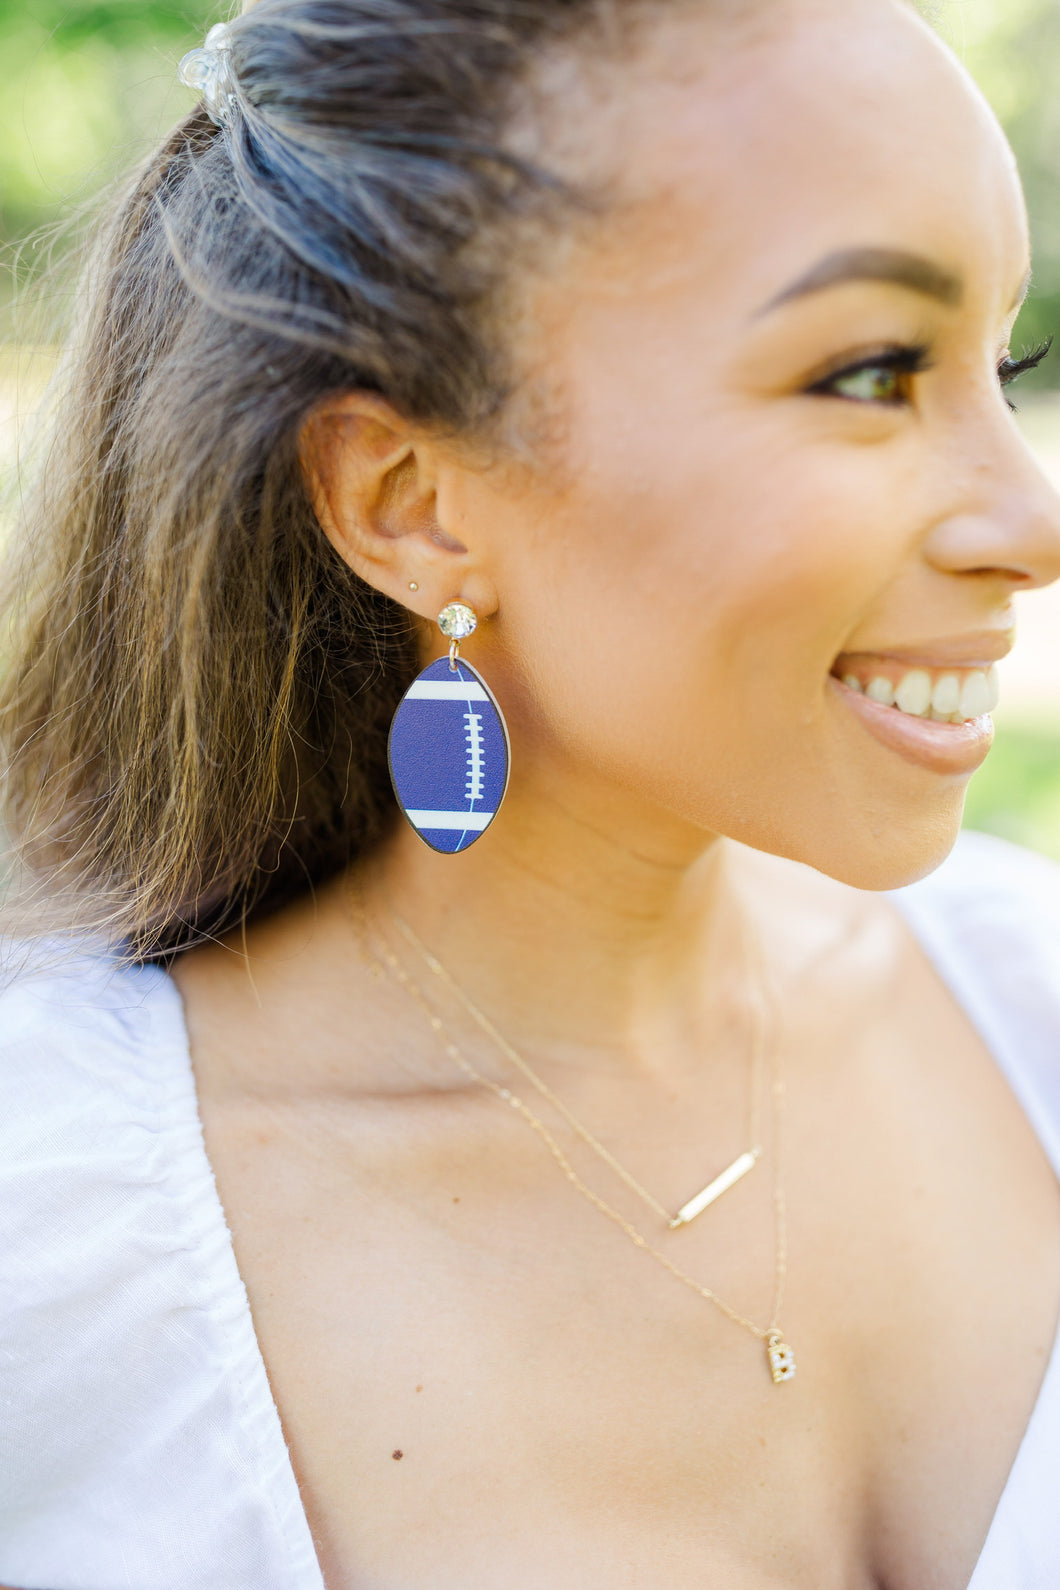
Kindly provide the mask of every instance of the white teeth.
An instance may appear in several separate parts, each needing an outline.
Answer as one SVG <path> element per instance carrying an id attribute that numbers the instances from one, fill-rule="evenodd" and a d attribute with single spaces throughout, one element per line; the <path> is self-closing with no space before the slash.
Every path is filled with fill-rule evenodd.
<path id="1" fill-rule="evenodd" d="M 905 713 L 938 722 L 961 723 L 994 711 L 1000 701 L 999 671 L 996 665 L 987 670 L 977 670 L 962 676 L 950 671 L 936 676 L 927 669 L 919 668 L 908 671 L 894 684 L 884 676 L 875 676 L 865 686 L 855 674 L 842 675 L 842 682 L 850 689 L 881 705 L 892 706 Z"/>
<path id="2" fill-rule="evenodd" d="M 977 718 L 989 711 L 992 692 L 985 673 L 977 671 L 967 676 L 961 688 L 959 710 L 962 718 L 967 719 Z"/>
<path id="3" fill-rule="evenodd" d="M 924 670 L 912 670 L 904 675 L 900 681 L 895 692 L 895 703 L 900 710 L 908 714 L 920 717 L 926 716 L 930 709 L 932 700 L 932 684 L 930 674 Z"/>
<path id="4" fill-rule="evenodd" d="M 931 703 L 933 710 L 942 718 L 948 718 L 958 712 L 960 703 L 961 683 L 957 674 L 949 673 L 938 679 L 932 692 Z"/>

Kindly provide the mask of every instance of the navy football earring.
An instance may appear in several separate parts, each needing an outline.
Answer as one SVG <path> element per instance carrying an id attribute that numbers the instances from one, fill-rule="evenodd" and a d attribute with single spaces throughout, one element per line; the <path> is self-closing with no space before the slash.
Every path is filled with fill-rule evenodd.
<path id="1" fill-rule="evenodd" d="M 501 710 L 481 675 L 459 655 L 460 644 L 477 629 L 477 616 L 467 604 L 454 600 L 440 612 L 437 623 L 449 643 L 449 654 L 429 664 L 410 686 L 395 711 L 389 738 L 389 767 L 398 804 L 421 839 L 434 851 L 451 854 L 466 850 L 492 823 L 506 791 L 510 760 L 508 734 Z"/>

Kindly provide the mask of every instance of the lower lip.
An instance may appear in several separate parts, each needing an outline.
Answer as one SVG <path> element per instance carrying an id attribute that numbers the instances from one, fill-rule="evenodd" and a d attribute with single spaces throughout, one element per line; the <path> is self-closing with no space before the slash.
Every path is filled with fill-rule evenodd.
<path id="1" fill-rule="evenodd" d="M 862 724 L 879 742 L 911 763 L 938 774 L 970 776 L 981 766 L 989 751 L 994 737 L 994 724 L 988 714 L 963 723 L 951 724 L 919 718 L 874 701 L 831 676 L 829 683 Z"/>

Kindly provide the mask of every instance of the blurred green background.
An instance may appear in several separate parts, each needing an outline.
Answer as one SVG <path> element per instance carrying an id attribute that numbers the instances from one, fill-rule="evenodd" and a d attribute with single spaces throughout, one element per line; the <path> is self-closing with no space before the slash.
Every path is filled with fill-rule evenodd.
<path id="1" fill-rule="evenodd" d="M 71 217 L 84 215 L 109 180 L 143 152 L 191 101 L 176 77 L 176 62 L 225 11 L 190 0 L 180 6 L 143 0 L 85 3 L 81 0 L 0 0 L 0 464 L 11 478 L 20 417 L 31 408 L 50 363 L 50 351 L 20 311 L 20 299 L 39 274 L 41 263 L 62 253 Z M 1035 249 L 1035 283 L 1012 345 L 1018 350 L 1060 330 L 1060 0 L 924 0 L 933 21 L 973 72 L 1004 124 L 1024 171 Z M 1003 669 L 1004 692 L 995 751 L 972 785 L 967 820 L 1060 857 L 1060 589 L 1022 598 L 1020 646 Z M 1046 469 L 1060 488 L 1060 341 L 1056 355 L 1018 388 L 1019 420 Z M 56 287 L 56 307 L 61 318 L 63 292 Z"/>

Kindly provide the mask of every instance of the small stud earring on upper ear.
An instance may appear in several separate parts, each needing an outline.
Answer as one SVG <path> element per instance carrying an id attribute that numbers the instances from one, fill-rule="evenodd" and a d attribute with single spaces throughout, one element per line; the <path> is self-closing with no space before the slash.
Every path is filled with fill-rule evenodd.
<path id="1" fill-rule="evenodd" d="M 419 589 L 418 582 L 414 581 L 409 581 L 408 586 L 409 590 L 414 592 Z"/>

